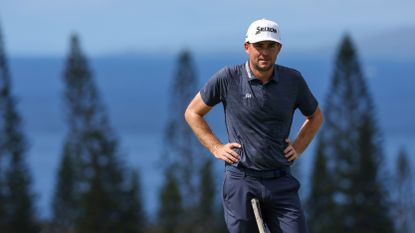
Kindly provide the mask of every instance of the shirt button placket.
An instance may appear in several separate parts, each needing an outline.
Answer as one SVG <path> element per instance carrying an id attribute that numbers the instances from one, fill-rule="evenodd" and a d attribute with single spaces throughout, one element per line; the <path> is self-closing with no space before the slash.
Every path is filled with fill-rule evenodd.
<path id="1" fill-rule="evenodd" d="M 264 107 L 266 102 L 266 87 L 265 85 L 261 85 L 261 90 L 260 88 L 261 92 L 261 97 L 260 104 L 261 102 L 261 107 Z"/>

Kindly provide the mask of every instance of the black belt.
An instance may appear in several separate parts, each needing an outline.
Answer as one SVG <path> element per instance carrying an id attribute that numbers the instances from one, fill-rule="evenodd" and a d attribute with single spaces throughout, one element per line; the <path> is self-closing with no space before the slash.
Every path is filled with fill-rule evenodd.
<path id="1" fill-rule="evenodd" d="M 286 167 L 270 170 L 261 171 L 249 169 L 248 168 L 231 166 L 232 165 L 227 165 L 225 169 L 228 171 L 236 172 L 237 173 L 245 175 L 243 176 L 248 176 L 257 178 L 268 179 L 277 178 L 290 174 L 290 167 Z"/>

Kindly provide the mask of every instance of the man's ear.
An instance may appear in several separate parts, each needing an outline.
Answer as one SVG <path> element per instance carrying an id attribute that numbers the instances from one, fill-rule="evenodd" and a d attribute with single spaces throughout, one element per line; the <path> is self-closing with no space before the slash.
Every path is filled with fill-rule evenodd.
<path id="1" fill-rule="evenodd" d="M 277 43 L 279 44 L 278 49 L 278 54 L 280 52 L 282 48 L 282 44 Z"/>
<path id="2" fill-rule="evenodd" d="M 249 54 L 248 50 L 249 46 L 249 43 L 247 42 L 244 43 L 244 48 L 246 53 Z"/>

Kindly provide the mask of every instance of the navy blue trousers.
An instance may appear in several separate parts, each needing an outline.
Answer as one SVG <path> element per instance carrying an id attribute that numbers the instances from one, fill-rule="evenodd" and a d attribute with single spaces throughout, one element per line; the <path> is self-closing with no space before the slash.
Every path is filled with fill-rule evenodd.
<path id="1" fill-rule="evenodd" d="M 298 193 L 300 186 L 298 180 L 288 173 L 276 178 L 262 178 L 254 177 L 238 172 L 226 170 L 223 186 L 223 195 L 222 199 L 224 210 L 225 222 L 230 233 L 257 233 L 259 232 L 251 204 L 251 198 L 259 198 L 263 219 L 272 233 L 308 233 L 305 221 L 304 212 L 302 208 Z"/>

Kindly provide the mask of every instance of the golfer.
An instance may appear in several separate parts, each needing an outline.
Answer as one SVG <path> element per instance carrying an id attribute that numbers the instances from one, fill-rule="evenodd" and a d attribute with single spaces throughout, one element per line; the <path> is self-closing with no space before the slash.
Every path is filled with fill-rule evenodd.
<path id="1" fill-rule="evenodd" d="M 253 211 L 250 202 L 251 198 L 257 198 L 261 204 L 263 219 L 272 233 L 303 233 L 307 232 L 304 214 L 298 194 L 300 183 L 290 174 L 290 166 L 305 150 L 317 132 L 323 120 L 323 115 L 315 98 L 307 85 L 300 72 L 294 69 L 275 64 L 277 57 L 282 47 L 279 25 L 271 20 L 262 19 L 253 22 L 249 27 L 245 39 L 244 48 L 248 56 L 246 63 L 230 67 L 225 67 L 212 76 L 190 103 L 185 113 L 186 120 L 202 144 L 217 158 L 225 161 L 225 176 L 223 186 L 223 199 L 224 215 L 228 230 L 232 233 L 253 233 L 258 232 Z M 228 139 L 228 143 L 222 143 L 215 135 L 203 117 L 219 102 L 223 103 Z M 298 108 L 304 116 L 304 122 L 295 139 L 290 142 L 289 137 L 294 111 Z"/>

